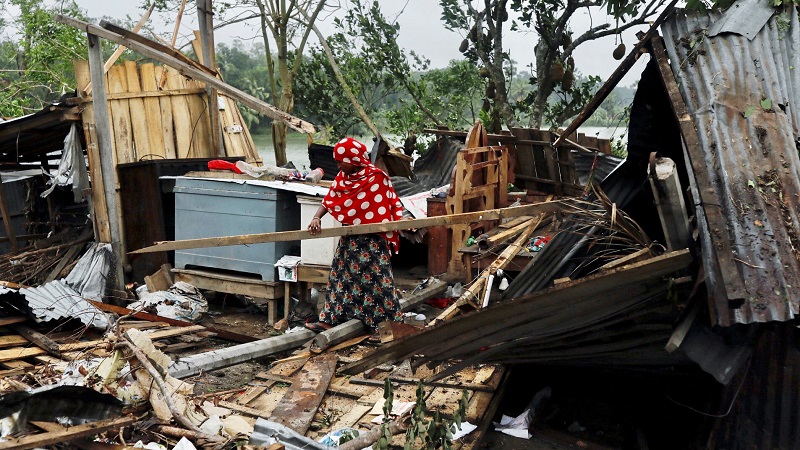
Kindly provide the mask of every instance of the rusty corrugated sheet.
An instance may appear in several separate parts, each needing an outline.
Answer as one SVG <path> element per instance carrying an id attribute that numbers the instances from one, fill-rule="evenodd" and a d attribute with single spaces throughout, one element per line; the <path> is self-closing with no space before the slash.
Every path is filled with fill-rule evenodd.
<path id="1" fill-rule="evenodd" d="M 679 12 L 662 26 L 665 44 L 675 78 L 697 130 L 702 158 L 699 165 L 706 168 L 706 173 L 696 174 L 700 193 L 714 193 L 720 204 L 703 204 L 696 198 L 703 252 L 708 273 L 711 312 L 717 324 L 727 326 L 732 324 L 791 320 L 798 314 L 800 275 L 800 224 L 798 208 L 800 197 L 800 160 L 797 147 L 797 132 L 800 128 L 800 116 L 792 112 L 800 106 L 800 62 L 793 48 L 800 44 L 800 28 L 796 11 L 790 8 L 788 23 L 775 16 L 750 40 L 740 35 L 726 33 L 711 37 L 707 35 L 709 27 L 722 17 L 718 14 L 691 14 Z M 740 298 L 727 298 L 721 272 L 714 270 L 713 249 L 723 248 L 729 242 L 731 254 L 719 253 L 719 260 L 732 264 L 744 290 Z M 724 227 L 708 226 L 705 220 L 714 208 L 719 210 L 725 222 Z M 703 179 L 708 179 L 708 185 L 701 184 Z"/>
<path id="2" fill-rule="evenodd" d="M 797 388 L 800 383 L 800 354 L 797 350 L 798 330 L 795 325 L 774 323 L 765 326 L 755 348 L 752 359 L 731 383 L 726 386 L 726 391 L 716 412 L 720 416 L 719 423 L 711 437 L 706 448 L 745 449 L 796 449 L 800 440 L 800 396 Z"/>

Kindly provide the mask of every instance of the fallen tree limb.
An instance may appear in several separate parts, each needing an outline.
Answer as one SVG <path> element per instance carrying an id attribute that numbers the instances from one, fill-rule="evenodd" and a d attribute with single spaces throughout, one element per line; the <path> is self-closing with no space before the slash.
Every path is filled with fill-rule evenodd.
<path id="1" fill-rule="evenodd" d="M 538 214 L 557 211 L 562 209 L 563 204 L 557 201 L 495 209 L 483 211 L 439 216 L 374 224 L 346 226 L 323 229 L 318 233 L 314 235 L 305 230 L 265 233 L 220 237 L 192 239 L 177 241 L 165 241 L 159 242 L 152 246 L 136 250 L 129 253 L 136 254 L 185 249 L 214 247 L 249 244 L 290 241 L 375 233 L 423 228 L 435 226 L 444 226 L 491 220 L 500 220 L 513 217 Z"/>

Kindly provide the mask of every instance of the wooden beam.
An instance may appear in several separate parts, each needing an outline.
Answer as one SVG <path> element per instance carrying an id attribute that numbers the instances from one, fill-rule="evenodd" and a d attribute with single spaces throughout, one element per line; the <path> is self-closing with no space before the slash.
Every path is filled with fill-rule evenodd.
<path id="1" fill-rule="evenodd" d="M 682 135 L 697 184 L 697 190 L 700 196 L 700 203 L 705 214 L 709 230 L 706 230 L 712 239 L 711 248 L 723 279 L 721 284 L 729 301 L 736 301 L 747 297 L 747 291 L 744 287 L 744 282 L 735 262 L 729 231 L 729 227 L 721 211 L 722 202 L 719 198 L 719 192 L 713 188 L 703 154 L 704 150 L 701 145 L 696 127 L 683 98 L 680 93 L 677 82 L 668 61 L 668 56 L 659 35 L 650 40 L 664 86 L 670 98 L 674 114 L 678 121 Z"/>
<path id="2" fill-rule="evenodd" d="M 71 427 L 67 429 L 25 436 L 20 438 L 7 437 L 5 442 L 0 443 L 0 450 L 20 450 L 46 446 L 62 442 L 68 442 L 72 440 L 98 434 L 108 430 L 116 429 L 133 424 L 138 420 L 134 417 L 122 417 L 108 420 L 93 422 Z"/>
<path id="3" fill-rule="evenodd" d="M 189 58 L 184 54 L 173 48 L 142 36 L 107 21 L 101 20 L 100 25 L 102 28 L 118 35 L 125 39 L 148 47 L 155 51 L 168 55 L 209 75 L 216 76 L 217 72 L 211 68 L 205 66 Z"/>
<path id="4" fill-rule="evenodd" d="M 125 45 L 132 50 L 144 56 L 151 58 L 176 69 L 183 75 L 203 82 L 216 88 L 221 92 L 230 97 L 237 100 L 275 120 L 283 121 L 290 127 L 302 133 L 312 133 L 317 132 L 312 124 L 295 117 L 279 109 L 221 81 L 206 72 L 180 60 L 174 56 L 155 50 L 149 46 L 133 40 L 128 39 L 118 34 L 80 20 L 59 14 L 54 16 L 55 21 L 69 25 L 82 30 L 92 35 Z"/>
<path id="5" fill-rule="evenodd" d="M 657 32 L 658 28 L 666 19 L 672 11 L 678 0 L 672 0 L 670 3 L 655 20 L 639 42 L 633 47 L 626 57 L 575 119 L 570 124 L 561 134 L 552 145 L 554 148 L 562 144 L 581 124 L 591 116 L 607 97 L 630 69 L 636 61 L 641 49 L 645 47 L 649 42 L 651 37 Z"/>
<path id="6" fill-rule="evenodd" d="M 107 209 L 108 228 L 110 240 L 114 256 L 114 285 L 121 291 L 125 282 L 122 267 L 122 263 L 125 258 L 121 249 L 122 236 L 119 222 L 120 218 L 118 200 L 116 193 L 116 171 L 113 153 L 113 142 L 106 90 L 105 75 L 103 67 L 102 47 L 100 39 L 95 35 L 87 33 L 89 44 L 89 58 L 91 78 L 92 82 L 96 88 L 93 97 L 93 107 L 97 145 L 99 152 L 101 179 L 92 178 L 93 189 L 101 189 L 105 194 L 105 204 L 93 206 Z"/>
<path id="7" fill-rule="evenodd" d="M 6 198 L 3 186 L 2 179 L 0 179 L 0 214 L 1 212 L 6 234 L 6 237 L 8 237 L 11 249 L 14 253 L 18 250 L 19 246 L 13 230 L 13 225 L 11 222 L 11 217 L 9 213 L 7 205 Z"/>
<path id="8" fill-rule="evenodd" d="M 421 380 L 423 385 L 427 386 L 447 388 L 450 389 L 465 389 L 470 391 L 489 392 L 494 392 L 495 388 L 483 384 L 463 383 L 452 383 L 433 381 L 427 381 L 416 379 L 412 379 L 389 377 L 390 381 L 394 384 L 409 385 L 417 385 Z M 384 380 L 376 380 L 353 377 L 349 379 L 349 383 L 360 385 L 376 386 L 379 387 L 383 386 L 385 382 Z"/>
<path id="9" fill-rule="evenodd" d="M 335 372 L 338 355 L 328 353 L 308 361 L 300 372 L 295 377 L 293 383 L 272 413 L 271 420 L 281 424 L 303 435 L 307 432 L 328 388 Z"/>
<path id="10" fill-rule="evenodd" d="M 193 248 L 202 248 L 272 242 L 278 242 L 375 233 L 402 230 L 423 228 L 442 225 L 462 224 L 481 221 L 496 220 L 525 215 L 554 212 L 562 209 L 562 202 L 554 201 L 514 207 L 509 207 L 476 212 L 447 215 L 375 224 L 348 226 L 324 229 L 314 236 L 306 230 L 302 230 L 208 238 L 193 239 L 178 241 L 166 241 L 131 252 L 133 254 Z"/>
<path id="11" fill-rule="evenodd" d="M 216 72 L 217 67 L 216 63 L 212 0 L 197 0 L 197 9 L 203 59 L 203 65 L 211 69 Z M 218 91 L 212 87 L 208 87 L 207 90 L 209 109 L 211 133 L 211 142 L 214 155 L 225 156 L 221 146 L 222 138 L 222 131 L 220 127 L 220 123 L 218 103 Z"/>

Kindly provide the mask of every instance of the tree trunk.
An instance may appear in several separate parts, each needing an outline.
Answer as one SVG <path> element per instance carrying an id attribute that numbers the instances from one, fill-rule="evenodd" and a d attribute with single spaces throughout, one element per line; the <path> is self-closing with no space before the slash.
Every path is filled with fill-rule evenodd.
<path id="1" fill-rule="evenodd" d="M 540 129 L 542 126 L 544 112 L 546 108 L 548 99 L 553 90 L 552 69 L 552 58 L 549 54 L 549 49 L 546 43 L 540 40 L 535 47 L 536 63 L 536 70 L 538 82 L 537 91 L 533 106 L 529 123 L 529 128 Z"/>

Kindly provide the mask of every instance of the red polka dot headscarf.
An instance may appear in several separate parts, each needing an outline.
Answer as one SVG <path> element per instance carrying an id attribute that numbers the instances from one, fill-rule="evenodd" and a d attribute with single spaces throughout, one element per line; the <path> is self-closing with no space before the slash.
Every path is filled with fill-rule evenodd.
<path id="1" fill-rule="evenodd" d="M 369 158 L 366 145 L 351 138 L 344 138 L 334 146 L 333 156 L 335 160 L 355 165 L 361 169 L 351 174 L 338 173 L 322 203 L 331 215 L 344 225 L 355 225 L 388 222 L 401 219 L 403 208 L 387 174 L 372 164 Z M 380 233 L 387 239 L 393 251 L 397 252 L 399 244 L 399 231 Z"/>

